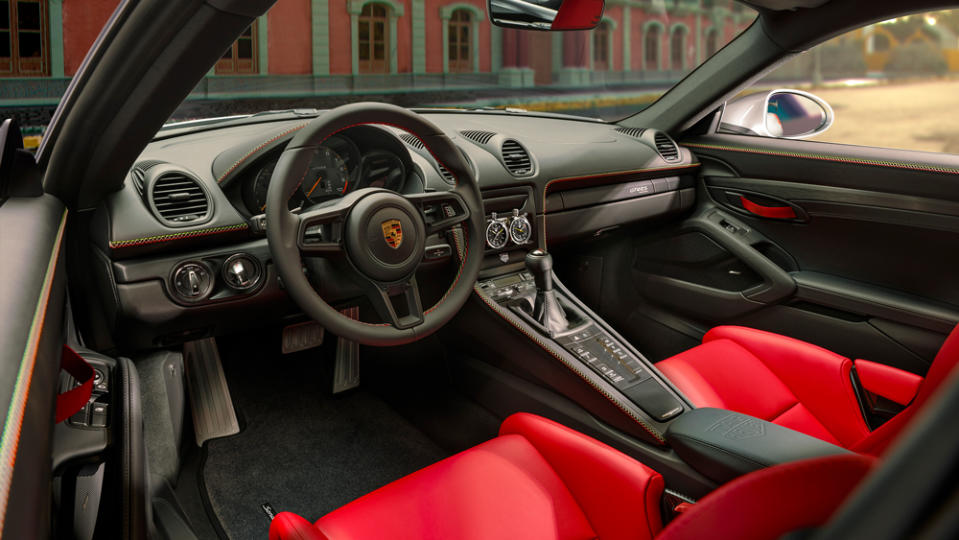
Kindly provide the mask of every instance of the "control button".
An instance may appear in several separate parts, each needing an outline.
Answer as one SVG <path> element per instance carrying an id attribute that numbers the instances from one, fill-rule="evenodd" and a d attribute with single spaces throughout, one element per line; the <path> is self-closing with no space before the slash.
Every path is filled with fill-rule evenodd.
<path id="1" fill-rule="evenodd" d="M 214 282 L 212 274 L 208 266 L 204 263 L 196 261 L 189 261 L 179 264 L 174 270 L 171 280 L 175 294 L 182 300 L 190 302 L 194 302 L 202 300 L 209 294 L 213 287 Z"/>
<path id="2" fill-rule="evenodd" d="M 73 425 L 84 426 L 88 426 L 89 420 L 90 404 L 86 403 L 80 410 L 70 417 L 69 422 Z"/>
<path id="3" fill-rule="evenodd" d="M 448 244 L 440 244 L 436 245 L 427 246 L 424 255 L 424 260 L 431 261 L 439 260 L 449 258 L 452 254 L 452 247 Z"/>
<path id="4" fill-rule="evenodd" d="M 98 402 L 94 402 L 90 408 L 90 420 L 89 425 L 92 427 L 106 427 L 107 423 L 108 409 L 108 404 Z"/>
<path id="5" fill-rule="evenodd" d="M 224 263 L 222 269 L 223 279 L 229 287 L 237 291 L 245 291 L 254 288 L 260 281 L 261 273 L 259 261 L 251 255 L 244 253 L 238 253 L 228 258 Z"/>

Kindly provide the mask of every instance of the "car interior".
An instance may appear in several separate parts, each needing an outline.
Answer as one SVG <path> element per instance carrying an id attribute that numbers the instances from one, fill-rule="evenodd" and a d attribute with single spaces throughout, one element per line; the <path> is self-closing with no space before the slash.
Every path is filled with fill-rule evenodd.
<path id="1" fill-rule="evenodd" d="M 959 430 L 954 429 L 959 406 L 959 279 L 959 155 L 808 141 L 788 135 L 828 129 L 834 111 L 812 95 L 815 120 L 791 119 L 805 93 L 797 90 L 732 100 L 762 74 L 816 44 L 868 23 L 951 6 L 937 1 L 752 0 L 757 20 L 655 102 L 618 122 L 517 110 L 408 108 L 377 101 L 167 124 L 168 118 L 241 31 L 273 5 L 271 0 L 145 0 L 120 3 L 73 80 L 36 153 L 26 152 L 15 120 L 0 125 L 0 251 L 5 267 L 0 285 L 3 429 L 0 530 L 4 538 L 334 539 L 347 538 L 955 538 L 959 533 Z M 528 2 L 493 0 L 521 31 L 589 27 L 596 1 Z"/>

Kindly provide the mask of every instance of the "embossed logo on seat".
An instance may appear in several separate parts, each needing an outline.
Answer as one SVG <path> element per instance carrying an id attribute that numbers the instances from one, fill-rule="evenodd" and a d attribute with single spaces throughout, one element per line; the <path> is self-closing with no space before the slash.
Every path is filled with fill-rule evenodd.
<path id="1" fill-rule="evenodd" d="M 391 219 L 381 223 L 382 230 L 384 239 L 389 246 L 394 249 L 398 249 L 401 245 L 403 241 L 403 232 L 401 222 L 396 219 Z"/>

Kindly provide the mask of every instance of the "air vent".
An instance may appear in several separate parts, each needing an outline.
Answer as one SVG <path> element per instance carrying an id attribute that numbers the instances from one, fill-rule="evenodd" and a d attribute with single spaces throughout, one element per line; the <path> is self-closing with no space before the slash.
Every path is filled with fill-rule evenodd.
<path id="1" fill-rule="evenodd" d="M 618 127 L 614 130 L 621 133 L 625 135 L 635 138 L 640 138 L 645 131 L 645 128 L 627 127 Z"/>
<path id="2" fill-rule="evenodd" d="M 425 147 L 424 143 L 418 138 L 412 134 L 404 133 L 400 137 L 405 143 L 414 148 L 419 149 L 424 149 Z"/>
<path id="3" fill-rule="evenodd" d="M 670 162 L 677 161 L 680 159 L 679 149 L 675 142 L 666 134 L 661 132 L 657 132 L 654 137 L 655 146 L 658 152 L 663 158 L 665 160 Z"/>
<path id="4" fill-rule="evenodd" d="M 487 144 L 496 134 L 492 132 L 479 130 L 468 130 L 460 132 L 462 135 L 469 139 L 481 144 Z"/>
<path id="5" fill-rule="evenodd" d="M 441 175 L 446 182 L 451 185 L 456 185 L 456 180 L 453 174 L 442 164 L 438 163 L 438 167 Z"/>
<path id="6" fill-rule="evenodd" d="M 134 185 L 138 192 L 142 195 L 143 191 L 145 174 L 150 168 L 164 163 L 163 161 L 157 160 L 146 160 L 136 163 L 132 168 L 130 173 L 134 183 Z"/>
<path id="7" fill-rule="evenodd" d="M 533 171 L 531 158 L 527 151 L 516 141 L 508 138 L 503 144 L 501 148 L 502 158 L 508 171 L 515 176 L 522 176 L 531 174 Z"/>
<path id="8" fill-rule="evenodd" d="M 151 196 L 153 206 L 158 216 L 173 223 L 187 223 L 200 220 L 207 216 L 209 209 L 209 201 L 205 192 L 195 180 L 180 173 L 166 173 L 157 178 L 152 186 Z"/>

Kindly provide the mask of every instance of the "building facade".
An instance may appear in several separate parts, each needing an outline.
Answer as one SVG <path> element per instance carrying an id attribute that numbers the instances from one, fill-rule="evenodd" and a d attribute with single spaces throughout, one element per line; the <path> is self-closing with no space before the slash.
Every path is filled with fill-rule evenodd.
<path id="1" fill-rule="evenodd" d="M 225 53 L 194 93 L 193 98 L 282 97 L 371 92 L 502 87 L 530 88 L 544 86 L 573 88 L 593 85 L 663 83 L 676 80 L 719 48 L 754 20 L 754 13 L 730 1 L 686 0 L 608 0 L 600 27 L 592 31 L 553 33 L 523 32 L 492 27 L 485 14 L 486 0 L 278 0 L 268 14 L 260 17 Z M 55 104 L 119 0 L 11 0 L 0 3 L 0 37 L 0 103 L 7 105 Z"/>

